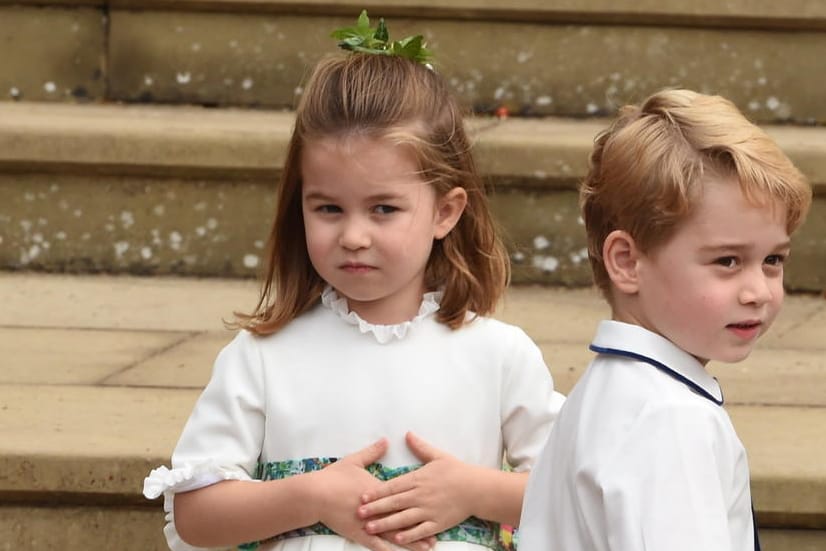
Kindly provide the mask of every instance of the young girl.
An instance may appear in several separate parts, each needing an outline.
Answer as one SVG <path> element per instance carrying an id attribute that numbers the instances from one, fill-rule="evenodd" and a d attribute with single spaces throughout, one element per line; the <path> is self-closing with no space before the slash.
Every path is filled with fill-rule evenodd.
<path id="1" fill-rule="evenodd" d="M 393 550 L 400 546 L 417 551 L 430 548 L 460 550 L 499 549 L 498 523 L 518 523 L 527 474 L 549 431 L 561 402 L 537 347 L 522 330 L 488 318 L 503 292 L 508 276 L 508 258 L 495 232 L 482 185 L 475 169 L 459 109 L 440 74 L 410 58 L 361 52 L 324 60 L 315 68 L 300 103 L 284 169 L 270 242 L 267 275 L 256 311 L 239 319 L 243 330 L 217 357 L 212 378 L 195 406 L 172 457 L 172 469 L 156 468 L 145 481 L 146 497 L 165 496 L 167 542 L 175 550 L 254 543 L 242 547 L 286 551 Z M 503 454 L 513 473 L 501 470 Z"/>

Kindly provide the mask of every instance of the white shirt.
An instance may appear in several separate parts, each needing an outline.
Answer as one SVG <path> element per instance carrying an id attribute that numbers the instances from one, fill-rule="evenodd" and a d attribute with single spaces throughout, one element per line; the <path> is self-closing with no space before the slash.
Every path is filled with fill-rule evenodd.
<path id="1" fill-rule="evenodd" d="M 547 444 L 529 479 L 520 526 L 519 551 L 754 551 L 753 528 L 748 466 L 745 451 L 722 405 L 723 398 L 719 386 L 698 361 L 666 339 L 638 326 L 612 321 L 602 321 L 591 348 L 602 352 L 594 359 L 565 402 Z M 662 365 L 675 373 L 664 372 Z"/>
<path id="2" fill-rule="evenodd" d="M 243 331 L 218 355 L 210 382 L 196 404 L 172 457 L 172 469 L 156 468 L 146 480 L 144 492 L 148 498 L 164 494 L 168 523 L 165 531 L 171 548 L 178 550 L 192 549 L 179 539 L 174 524 L 173 505 L 174 494 L 228 479 L 252 479 L 259 463 L 300 462 L 297 468 L 312 468 L 318 458 L 338 458 L 354 452 L 385 436 L 390 448 L 379 463 L 390 470 L 420 464 L 404 442 L 405 432 L 412 431 L 434 446 L 471 464 L 501 468 L 503 454 L 516 471 L 530 470 L 543 445 L 563 398 L 553 390 L 553 382 L 538 348 L 520 328 L 482 317 L 455 331 L 436 321 L 437 294 L 427 294 L 416 319 L 395 326 L 374 326 L 347 311 L 346 303 L 331 291 L 324 294 L 323 303 L 272 335 L 260 338 Z M 312 535 L 278 540 L 261 546 L 259 550 L 339 551 L 363 549 L 336 535 Z M 437 543 L 437 549 L 465 550 L 484 549 L 473 543 Z"/>

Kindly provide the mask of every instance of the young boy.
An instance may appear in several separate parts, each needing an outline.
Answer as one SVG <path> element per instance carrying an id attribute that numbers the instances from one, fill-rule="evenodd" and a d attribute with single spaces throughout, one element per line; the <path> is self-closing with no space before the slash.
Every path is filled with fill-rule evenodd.
<path id="1" fill-rule="evenodd" d="M 594 280 L 610 304 L 613 319 L 601 322 L 591 347 L 597 355 L 568 398 L 529 481 L 520 526 L 520 551 L 620 550 L 691 551 L 751 551 L 759 548 L 752 509 L 746 453 L 723 407 L 723 392 L 705 367 L 708 361 L 736 362 L 745 359 L 776 316 L 783 300 L 783 264 L 789 253 L 791 233 L 801 224 L 811 202 L 811 191 L 803 176 L 764 132 L 746 120 L 728 100 L 683 90 L 669 90 L 652 95 L 640 106 L 626 106 L 612 126 L 596 138 L 589 171 L 580 192 Z"/>

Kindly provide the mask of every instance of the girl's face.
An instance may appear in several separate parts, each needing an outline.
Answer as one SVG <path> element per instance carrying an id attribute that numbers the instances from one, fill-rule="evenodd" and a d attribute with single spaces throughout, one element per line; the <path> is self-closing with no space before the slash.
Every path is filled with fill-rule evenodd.
<path id="1" fill-rule="evenodd" d="M 682 225 L 668 242 L 648 255 L 643 255 L 638 265 L 639 275 L 638 309 L 635 313 L 636 322 L 662 335 L 702 361 L 712 360 L 735 362 L 744 359 L 751 351 L 756 341 L 772 324 L 783 302 L 783 263 L 789 252 L 789 240 L 781 207 L 751 205 L 744 197 L 737 181 L 727 179 L 711 179 L 704 187 L 703 196 L 696 212 Z"/>
<path id="2" fill-rule="evenodd" d="M 313 140 L 304 144 L 301 160 L 303 216 L 309 257 L 317 273 L 348 301 L 349 308 L 371 324 L 394 324 L 409 320 L 417 314 L 425 288 L 424 277 L 434 240 L 444 237 L 458 220 L 466 200 L 465 191 L 457 187 L 442 198 L 437 198 L 434 189 L 421 178 L 417 161 L 411 148 L 384 140 L 361 136 L 350 135 Z"/>

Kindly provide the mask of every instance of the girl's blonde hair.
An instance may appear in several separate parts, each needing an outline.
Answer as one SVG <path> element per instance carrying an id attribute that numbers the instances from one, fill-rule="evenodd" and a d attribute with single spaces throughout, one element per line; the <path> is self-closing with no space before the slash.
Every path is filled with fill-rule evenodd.
<path id="1" fill-rule="evenodd" d="M 625 106 L 611 126 L 596 137 L 589 170 L 580 188 L 580 204 L 587 234 L 589 255 L 595 283 L 610 300 L 610 280 L 603 261 L 602 250 L 606 238 L 614 230 L 627 230 L 642 253 L 649 252 L 670 239 L 684 220 L 693 212 L 703 187 L 710 176 L 731 177 L 738 181 L 744 195 L 751 203 L 760 206 L 778 205 L 784 214 L 788 233 L 793 233 L 803 221 L 811 202 L 811 189 L 804 177 L 770 137 L 757 126 L 749 122 L 731 102 L 719 96 L 711 96 L 680 89 L 662 91 L 651 96 L 639 106 Z"/>
<path id="2" fill-rule="evenodd" d="M 485 316 L 493 311 L 509 280 L 509 259 L 492 220 L 484 187 L 477 172 L 463 124 L 462 112 L 442 77 L 429 67 L 402 57 L 355 53 L 326 58 L 319 62 L 309 79 L 297 109 L 295 127 L 290 141 L 278 192 L 275 218 L 268 242 L 268 260 L 258 304 L 252 314 L 236 314 L 237 326 L 263 336 L 275 332 L 317 303 L 326 284 L 313 268 L 307 251 L 303 221 L 300 165 L 303 147 L 307 142 L 327 137 L 368 136 L 410 146 L 416 155 L 423 179 L 431 184 L 439 197 L 456 187 L 464 187 L 468 196 L 467 206 L 454 229 L 444 238 L 434 243 L 424 280 L 428 289 L 444 289 L 438 320 L 455 329 L 464 323 L 469 312 Z"/>

